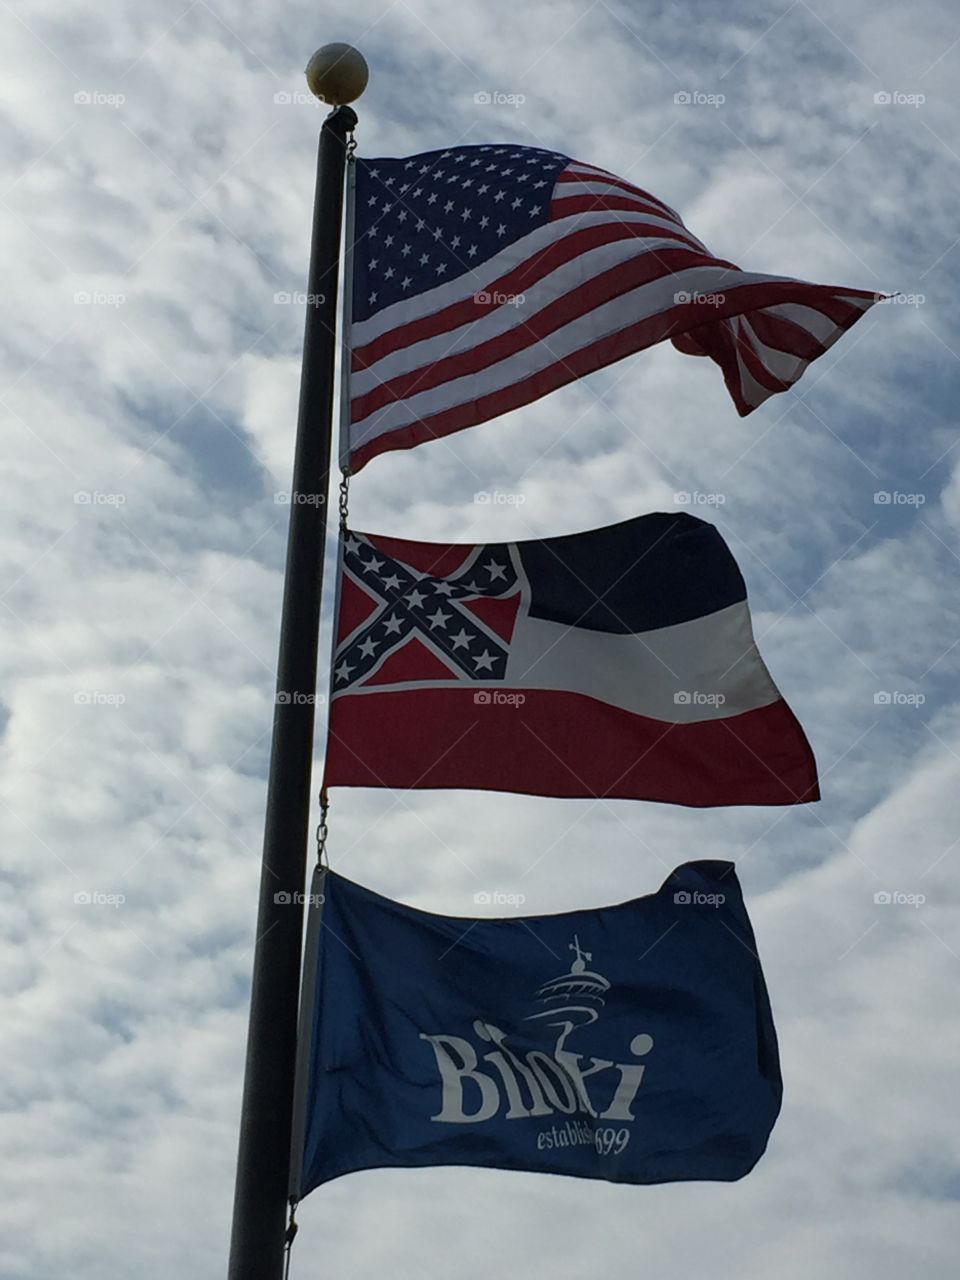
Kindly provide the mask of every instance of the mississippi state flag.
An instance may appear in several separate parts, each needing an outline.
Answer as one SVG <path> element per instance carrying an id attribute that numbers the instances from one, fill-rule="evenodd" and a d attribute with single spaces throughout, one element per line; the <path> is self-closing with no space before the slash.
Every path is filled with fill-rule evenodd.
<path id="1" fill-rule="evenodd" d="M 687 514 L 657 513 L 587 533 L 511 544 L 437 545 L 348 531 L 342 538 L 325 784 L 397 788 L 472 788 L 562 797 L 623 797 L 691 805 L 790 804 L 819 799 L 815 762 L 802 729 L 775 686 L 755 646 L 743 577 L 716 528 Z"/>
<path id="2" fill-rule="evenodd" d="M 773 394 L 784 391 L 879 298 L 871 292 L 748 272 L 712 254 L 664 201 L 610 173 L 543 148 L 486 145 L 457 147 L 401 159 L 358 160 L 356 167 L 348 442 L 341 462 L 355 472 L 379 452 L 410 447 L 491 419 L 536 400 L 552 390 L 668 338 L 686 354 L 709 356 L 719 365 L 737 410 L 744 416 Z"/>

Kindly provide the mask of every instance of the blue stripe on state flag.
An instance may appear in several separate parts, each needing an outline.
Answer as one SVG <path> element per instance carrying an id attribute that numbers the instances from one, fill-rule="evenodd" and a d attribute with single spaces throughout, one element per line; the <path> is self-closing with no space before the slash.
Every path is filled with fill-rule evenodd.
<path id="1" fill-rule="evenodd" d="M 347 1173 L 376 1168 L 468 1165 L 643 1184 L 685 1180 L 737 1180 L 749 1172 L 764 1151 L 781 1105 L 782 1087 L 775 1030 L 755 940 L 732 863 L 699 860 L 679 866 L 656 893 L 611 907 L 527 917 L 481 919 L 431 914 L 390 900 L 330 872 L 314 881 L 310 907 L 297 1123 L 303 1146 L 295 1161 L 292 1193 L 298 1196 Z"/>
<path id="2" fill-rule="evenodd" d="M 746 587 L 737 564 L 716 528 L 687 514 L 656 513 L 590 532 L 519 544 L 521 557 L 531 588 L 529 616 L 601 631 L 628 634 L 674 625 L 704 616 L 746 599 Z"/>

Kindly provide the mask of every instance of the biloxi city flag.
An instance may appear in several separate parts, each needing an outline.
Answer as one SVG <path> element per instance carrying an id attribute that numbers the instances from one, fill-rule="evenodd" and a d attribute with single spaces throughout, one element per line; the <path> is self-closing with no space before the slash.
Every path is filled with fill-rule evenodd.
<path id="1" fill-rule="evenodd" d="M 684 352 L 713 358 L 741 416 L 792 384 L 880 297 L 876 293 L 748 272 L 712 255 L 663 201 L 610 173 L 541 147 L 460 146 L 399 159 L 357 160 L 352 307 L 350 331 L 349 430 L 341 461 L 355 472 L 380 452 L 409 447 L 497 417 L 604 366 L 669 338 Z"/>
<path id="2" fill-rule="evenodd" d="M 780 1108 L 782 1088 L 775 1031 L 755 942 L 732 863 L 699 860 L 680 866 L 653 895 L 605 908 L 512 919 L 469 919 L 431 914 L 391 901 L 330 872 L 314 880 L 305 971 L 292 1194 L 299 1196 L 344 1173 L 379 1167 L 465 1165 L 557 1173 L 637 1184 L 687 1180 L 736 1180 L 749 1172 L 763 1153 Z"/>
<path id="3" fill-rule="evenodd" d="M 336 637 L 325 773 L 325 785 L 407 788 L 474 788 L 552 796 L 636 798 L 689 805 L 792 804 L 819 798 L 815 761 L 803 731 L 773 682 L 755 646 L 743 577 L 717 529 L 685 513 L 657 513 L 587 533 L 509 544 L 437 545 L 348 531 L 341 539 Z"/>

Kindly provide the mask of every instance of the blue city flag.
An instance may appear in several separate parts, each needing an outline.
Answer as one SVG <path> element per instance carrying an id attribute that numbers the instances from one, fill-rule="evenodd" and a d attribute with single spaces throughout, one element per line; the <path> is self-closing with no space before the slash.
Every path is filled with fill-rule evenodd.
<path id="1" fill-rule="evenodd" d="M 780 1108 L 782 1089 L 776 1036 L 761 966 L 733 863 L 699 860 L 679 866 L 656 893 L 611 907 L 541 916 L 477 919 L 435 915 L 389 900 L 332 872 L 317 875 L 310 904 L 297 1099 L 297 1137 L 291 1194 L 298 1197 L 343 1174 L 371 1168 L 459 1165 L 554 1173 L 639 1184 L 689 1180 L 737 1180 L 749 1172 L 763 1153 Z M 496 903 L 509 895 L 477 895 Z"/>

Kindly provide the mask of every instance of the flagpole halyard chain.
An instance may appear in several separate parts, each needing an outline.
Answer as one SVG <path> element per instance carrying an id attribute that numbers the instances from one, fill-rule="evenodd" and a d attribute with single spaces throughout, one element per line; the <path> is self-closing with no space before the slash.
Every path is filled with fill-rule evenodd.
<path id="1" fill-rule="evenodd" d="M 325 872 L 329 867 L 326 852 L 326 842 L 328 834 L 327 816 L 329 805 L 328 796 L 325 787 L 319 792 L 320 818 L 316 830 L 317 865 L 320 870 Z"/>
<path id="2" fill-rule="evenodd" d="M 298 1201 L 291 1197 L 290 1202 L 288 1225 L 284 1237 L 285 1264 L 284 1271 L 284 1280 L 289 1280 L 290 1272 L 292 1247 L 299 1228 L 295 1215 Z"/>
<path id="3" fill-rule="evenodd" d="M 338 512 L 339 512 L 339 528 L 342 534 L 347 531 L 349 486 L 350 473 L 345 471 L 342 475 L 339 487 Z"/>

